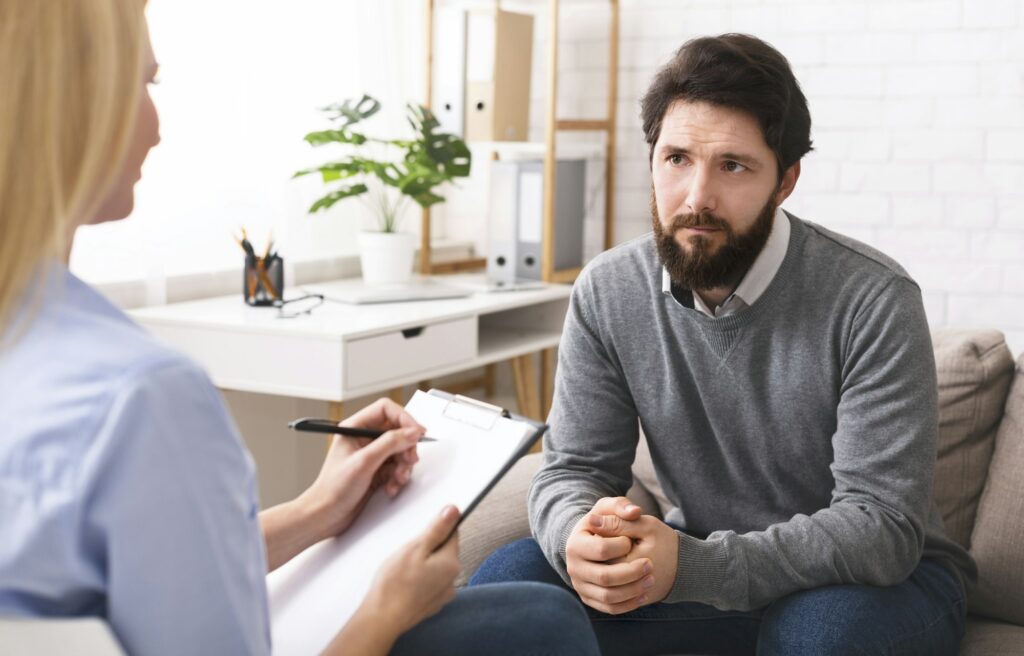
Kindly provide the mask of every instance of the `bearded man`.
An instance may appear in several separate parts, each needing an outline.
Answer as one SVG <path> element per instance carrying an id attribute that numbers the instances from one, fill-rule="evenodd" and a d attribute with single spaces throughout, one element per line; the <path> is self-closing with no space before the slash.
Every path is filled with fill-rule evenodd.
<path id="1" fill-rule="evenodd" d="M 528 503 L 534 538 L 511 544 L 490 556 L 471 583 L 516 579 L 550 581 L 569 586 L 587 607 L 604 653 L 956 654 L 965 618 L 965 588 L 977 575 L 969 554 L 946 536 L 930 494 L 937 435 L 937 396 L 934 360 L 919 287 L 897 263 L 874 249 L 779 209 L 798 183 L 802 156 L 811 150 L 809 109 L 785 57 L 766 43 L 750 36 L 732 34 L 688 41 L 658 74 L 642 100 L 643 127 L 651 155 L 653 232 L 602 254 L 585 269 L 574 288 L 563 336 L 544 464 L 534 479 Z M 645 514 L 626 498 L 640 427 L 646 436 L 659 481 L 673 507 L 662 520 Z"/>

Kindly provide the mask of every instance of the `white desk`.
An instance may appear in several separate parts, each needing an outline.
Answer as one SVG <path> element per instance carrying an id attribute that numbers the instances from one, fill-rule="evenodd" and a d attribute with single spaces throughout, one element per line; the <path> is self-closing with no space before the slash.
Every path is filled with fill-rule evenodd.
<path id="1" fill-rule="evenodd" d="M 310 314 L 290 319 L 278 318 L 277 309 L 247 307 L 240 294 L 135 310 L 129 313 L 159 339 L 192 357 L 207 369 L 216 385 L 226 389 L 329 401 L 340 416 L 342 401 L 398 388 L 403 385 L 512 359 L 522 413 L 542 417 L 549 403 L 553 348 L 558 345 L 571 289 L 569 285 L 546 285 L 542 289 L 473 294 L 467 298 L 368 305 L 350 305 L 327 301 Z M 542 351 L 543 388 L 538 393 L 531 355 Z M 483 276 L 460 275 L 460 281 L 483 280 Z M 331 283 L 316 283 L 318 291 Z M 298 295 L 298 290 L 291 290 L 285 297 Z"/>

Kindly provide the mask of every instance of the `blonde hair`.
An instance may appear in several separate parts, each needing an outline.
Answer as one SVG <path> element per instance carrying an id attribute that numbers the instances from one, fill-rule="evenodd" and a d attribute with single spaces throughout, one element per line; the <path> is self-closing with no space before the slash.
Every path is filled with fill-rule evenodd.
<path id="1" fill-rule="evenodd" d="M 74 225 L 96 212 L 117 176 L 133 134 L 142 84 L 147 38 L 143 0 L 0 0 L 0 223 L 0 337 L 13 319 L 14 308 L 35 278 L 44 274 L 46 262 L 64 258 Z"/>

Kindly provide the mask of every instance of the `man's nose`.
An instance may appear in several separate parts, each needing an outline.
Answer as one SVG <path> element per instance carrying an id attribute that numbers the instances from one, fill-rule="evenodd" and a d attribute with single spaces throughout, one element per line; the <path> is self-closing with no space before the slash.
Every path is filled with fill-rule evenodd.
<path id="1" fill-rule="evenodd" d="M 706 167 L 696 166 L 694 172 L 689 181 L 685 205 L 691 214 L 711 213 L 715 211 L 717 204 L 717 194 L 711 174 Z"/>

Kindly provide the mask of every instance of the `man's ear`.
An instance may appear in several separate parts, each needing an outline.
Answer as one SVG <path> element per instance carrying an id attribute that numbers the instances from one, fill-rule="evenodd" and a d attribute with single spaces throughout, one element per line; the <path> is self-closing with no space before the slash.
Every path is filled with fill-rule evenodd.
<path id="1" fill-rule="evenodd" d="M 791 195 L 795 187 L 801 171 L 801 162 L 798 160 L 784 172 L 779 186 L 779 190 L 776 193 L 776 205 L 781 205 L 783 201 Z"/>

